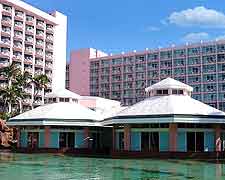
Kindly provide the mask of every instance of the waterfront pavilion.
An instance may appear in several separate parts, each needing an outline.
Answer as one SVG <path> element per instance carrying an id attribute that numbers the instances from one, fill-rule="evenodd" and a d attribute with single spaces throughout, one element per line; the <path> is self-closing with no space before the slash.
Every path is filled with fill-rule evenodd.
<path id="1" fill-rule="evenodd" d="M 189 153 L 209 153 L 224 150 L 225 130 L 225 113 L 192 98 L 191 95 L 193 88 L 185 84 L 171 78 L 167 78 L 145 89 L 148 96 L 146 99 L 123 110 L 115 116 L 102 121 L 102 125 L 113 126 L 113 153 L 115 156 L 124 154 L 129 155 L 135 153 L 136 157 L 139 155 L 149 156 L 167 154 L 181 154 L 183 155 Z"/>
<path id="2" fill-rule="evenodd" d="M 91 110 L 75 102 L 59 102 L 41 106 L 34 109 L 21 114 L 15 117 L 10 119 L 6 125 L 17 128 L 18 140 L 18 149 L 25 150 L 34 150 L 46 152 L 53 152 L 61 150 L 77 150 L 81 149 L 98 150 L 105 148 L 110 142 L 111 137 L 108 139 L 107 135 L 105 135 L 106 128 L 101 125 L 99 121 L 102 120 L 102 116 Z M 108 149 L 111 147 L 107 147 Z"/>

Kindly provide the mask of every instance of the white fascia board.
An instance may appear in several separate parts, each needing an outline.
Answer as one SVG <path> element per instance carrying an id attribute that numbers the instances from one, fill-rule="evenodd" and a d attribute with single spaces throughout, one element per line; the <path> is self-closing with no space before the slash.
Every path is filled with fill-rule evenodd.
<path id="1" fill-rule="evenodd" d="M 9 126 L 40 126 L 44 125 L 43 122 L 44 121 L 15 121 L 11 122 L 6 122 L 6 125 Z"/>
<path id="2" fill-rule="evenodd" d="M 104 125 L 117 124 L 134 124 L 149 123 L 149 124 L 152 123 L 170 123 L 174 122 L 174 118 L 172 117 L 163 117 L 161 118 L 132 118 L 128 119 L 130 118 L 124 119 L 113 119 L 105 121 L 100 122 Z"/>
<path id="3" fill-rule="evenodd" d="M 216 123 L 225 123 L 225 119 L 209 118 L 200 118 L 196 117 L 184 118 L 177 117 L 177 119 L 175 116 L 174 121 L 176 123 L 207 123 L 211 124 Z"/>

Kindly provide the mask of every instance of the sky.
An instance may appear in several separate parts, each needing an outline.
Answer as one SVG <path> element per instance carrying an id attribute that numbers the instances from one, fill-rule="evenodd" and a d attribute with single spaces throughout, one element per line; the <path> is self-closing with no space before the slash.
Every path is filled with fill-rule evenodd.
<path id="1" fill-rule="evenodd" d="M 188 43 L 198 42 L 202 40 L 207 41 L 218 39 L 225 39 L 225 0 L 140 0 L 26 0 L 24 1 L 44 11 L 49 12 L 56 10 L 68 16 L 67 49 L 67 61 L 71 50 L 90 47 L 98 49 L 110 54 L 114 54 L 136 50 L 140 50 L 163 47 L 169 47 L 174 44 L 176 45 Z"/>

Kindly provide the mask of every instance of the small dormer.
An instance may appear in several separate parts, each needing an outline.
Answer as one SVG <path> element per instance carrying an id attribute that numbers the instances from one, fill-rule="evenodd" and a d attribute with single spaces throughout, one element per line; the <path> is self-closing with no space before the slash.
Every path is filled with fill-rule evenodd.
<path id="1" fill-rule="evenodd" d="M 45 103 L 48 104 L 54 103 L 63 102 L 78 103 L 78 100 L 81 99 L 81 96 L 66 89 L 59 89 L 55 91 L 46 95 L 45 98 Z"/>
<path id="2" fill-rule="evenodd" d="M 183 83 L 171 78 L 167 78 L 151 86 L 146 88 L 145 90 L 148 96 L 160 96 L 177 95 L 186 95 L 191 96 L 193 89 L 192 87 Z"/>

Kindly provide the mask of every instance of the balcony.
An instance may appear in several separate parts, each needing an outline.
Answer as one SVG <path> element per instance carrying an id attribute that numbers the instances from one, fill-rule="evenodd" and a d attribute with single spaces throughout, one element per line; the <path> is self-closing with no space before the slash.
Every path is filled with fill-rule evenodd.
<path id="1" fill-rule="evenodd" d="M 36 26 L 37 30 L 38 29 L 44 30 L 45 29 L 45 25 L 44 22 L 40 21 L 37 21 Z"/>
<path id="2" fill-rule="evenodd" d="M 35 100 L 34 103 L 36 106 L 39 106 L 43 104 L 44 103 L 40 100 Z"/>
<path id="3" fill-rule="evenodd" d="M 53 42 L 53 36 L 51 36 L 47 35 L 46 37 L 46 41 Z"/>
<path id="4" fill-rule="evenodd" d="M 32 100 L 28 98 L 24 99 L 23 102 L 24 104 L 28 104 L 31 105 L 32 104 Z M 30 94 L 32 93 L 27 93 Z"/>
<path id="5" fill-rule="evenodd" d="M 14 42 L 13 49 L 13 50 L 22 52 L 22 43 L 20 44 L 15 44 Z"/>
<path id="6" fill-rule="evenodd" d="M 11 43 L 11 41 L 7 39 L 2 39 L 2 41 L 0 43 L 1 47 L 10 47 Z"/>
<path id="7" fill-rule="evenodd" d="M 20 22 L 14 24 L 15 30 L 17 30 L 22 31 L 23 29 L 23 23 L 18 23 Z"/>
<path id="8" fill-rule="evenodd" d="M 44 33 L 37 33 L 36 36 L 37 39 L 42 39 L 43 41 L 44 37 Z"/>
<path id="9" fill-rule="evenodd" d="M 53 67 L 51 63 L 46 63 L 45 68 L 49 69 L 53 69 L 51 68 Z"/>
<path id="10" fill-rule="evenodd" d="M 23 53 L 30 55 L 32 55 L 34 50 L 33 48 L 25 48 L 25 52 Z"/>
<path id="11" fill-rule="evenodd" d="M 28 72 L 32 74 L 33 73 L 33 69 L 31 68 L 24 68 L 24 71 Z"/>
<path id="12" fill-rule="evenodd" d="M 11 19 L 4 19 L 3 17 L 2 21 L 2 25 L 6 26 L 11 27 L 12 23 Z"/>
<path id="13" fill-rule="evenodd" d="M 52 79 L 52 73 L 46 73 L 46 76 L 50 79 Z"/>
<path id="14" fill-rule="evenodd" d="M 35 56 L 39 58 L 42 58 L 44 54 L 43 51 L 36 51 L 36 52 Z"/>
<path id="15" fill-rule="evenodd" d="M 34 24 L 34 17 L 27 15 L 26 18 L 26 24 L 31 25 L 33 26 Z"/>
<path id="16" fill-rule="evenodd" d="M 2 28 L 1 35 L 9 37 L 11 36 L 11 29 L 9 28 Z"/>
<path id="17" fill-rule="evenodd" d="M 9 85 L 7 83 L 0 83 L 0 88 L 5 88 Z"/>
<path id="18" fill-rule="evenodd" d="M 22 41 L 23 39 L 23 34 L 21 33 L 15 33 L 14 35 L 14 39 L 16 39 Z"/>
<path id="19" fill-rule="evenodd" d="M 43 61 L 36 61 L 35 64 L 36 67 L 38 67 L 42 68 L 43 66 Z"/>
<path id="20" fill-rule="evenodd" d="M 42 75 L 43 73 L 43 71 L 39 70 L 35 71 L 35 74 L 38 75 Z"/>
<path id="21" fill-rule="evenodd" d="M 9 66 L 9 62 L 7 61 L 4 61 L 0 62 L 0 68 Z"/>
<path id="22" fill-rule="evenodd" d="M 53 45 L 46 45 L 46 51 L 48 51 L 52 52 L 53 50 Z"/>
<path id="23" fill-rule="evenodd" d="M 47 61 L 53 61 L 53 55 L 46 55 L 45 58 Z"/>
<path id="24" fill-rule="evenodd" d="M 31 37 L 26 37 L 25 39 L 25 43 L 28 44 L 33 45 L 33 41 L 35 40 Z"/>
<path id="25" fill-rule="evenodd" d="M 32 28 L 26 28 L 26 29 L 25 33 L 29 35 L 33 35 L 34 33 L 34 29 Z"/>
<path id="26" fill-rule="evenodd" d="M 13 60 L 16 61 L 21 62 L 22 60 L 22 55 L 13 55 Z"/>
<path id="27" fill-rule="evenodd" d="M 24 60 L 24 64 L 32 64 L 33 63 L 33 59 L 31 58 L 27 58 L 25 59 Z"/>
<path id="28" fill-rule="evenodd" d="M 10 56 L 10 51 L 3 51 L 1 52 L 0 53 L 0 57 L 7 58 L 11 57 Z"/>
<path id="29" fill-rule="evenodd" d="M 3 5 L 2 15 L 3 14 L 4 15 L 11 16 L 12 14 L 12 8 L 9 6 L 7 6 Z"/>
<path id="30" fill-rule="evenodd" d="M 44 44 L 45 43 L 36 41 L 36 48 L 43 48 Z"/>
<path id="31" fill-rule="evenodd" d="M 46 32 L 50 34 L 53 34 L 54 33 L 53 26 L 47 25 L 46 26 Z"/>
<path id="32" fill-rule="evenodd" d="M 23 12 L 19 11 L 15 11 L 15 16 L 13 17 L 17 20 L 19 20 L 23 21 L 24 16 Z"/>

